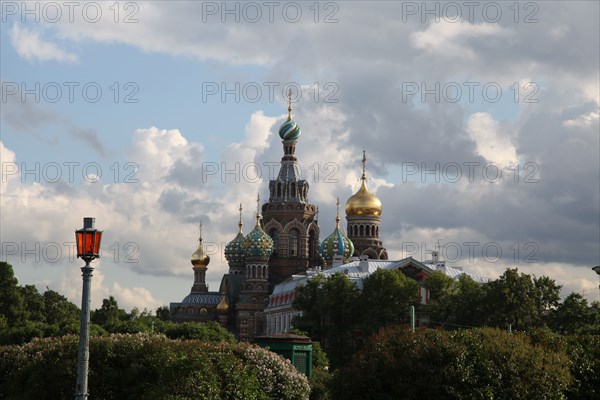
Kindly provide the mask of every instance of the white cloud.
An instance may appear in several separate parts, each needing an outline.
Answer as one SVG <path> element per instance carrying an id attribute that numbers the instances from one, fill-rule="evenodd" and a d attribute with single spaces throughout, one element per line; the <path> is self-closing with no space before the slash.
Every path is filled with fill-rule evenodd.
<path id="1" fill-rule="evenodd" d="M 476 52 L 469 46 L 468 41 L 474 39 L 479 39 L 489 36 L 500 37 L 508 33 L 498 24 L 481 23 L 477 24 L 469 23 L 465 21 L 454 23 L 445 20 L 437 23 L 431 23 L 426 30 L 415 32 L 411 34 L 411 40 L 414 47 L 435 54 L 472 59 L 476 58 Z"/>
<path id="2" fill-rule="evenodd" d="M 15 153 L 6 147 L 0 139 L 0 156 L 1 174 L 0 193 L 6 193 L 7 186 L 9 181 L 18 178 L 18 166 L 16 162 L 16 157 Z"/>
<path id="3" fill-rule="evenodd" d="M 467 124 L 467 130 L 472 139 L 476 142 L 476 149 L 479 155 L 483 156 L 488 162 L 494 162 L 504 167 L 512 166 L 517 160 L 516 150 L 506 133 L 500 130 L 498 124 L 489 113 L 483 112 L 473 113 L 468 119 Z"/>
<path id="4" fill-rule="evenodd" d="M 563 124 L 566 127 L 574 127 L 587 128 L 591 126 L 595 123 L 597 124 L 600 116 L 600 114 L 597 110 L 589 113 L 580 115 L 577 118 L 564 121 Z"/>
<path id="5" fill-rule="evenodd" d="M 10 35 L 11 39 L 11 43 L 19 55 L 26 60 L 33 60 L 48 61 L 53 60 L 61 62 L 78 62 L 78 57 L 61 49 L 58 45 L 40 38 L 40 33 L 26 28 L 21 28 L 15 23 L 12 28 Z"/>

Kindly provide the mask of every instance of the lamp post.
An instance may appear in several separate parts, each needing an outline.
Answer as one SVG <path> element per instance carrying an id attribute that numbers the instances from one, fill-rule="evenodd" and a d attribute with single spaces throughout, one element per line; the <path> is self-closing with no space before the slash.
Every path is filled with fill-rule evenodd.
<path id="1" fill-rule="evenodd" d="M 88 396 L 88 390 L 89 342 L 90 306 L 91 276 L 94 268 L 90 265 L 91 261 L 99 257 L 99 253 L 102 231 L 95 230 L 95 218 L 87 217 L 83 219 L 84 227 L 76 231 L 77 257 L 82 258 L 85 262 L 85 266 L 81 268 L 83 279 L 82 301 L 80 325 L 80 335 L 78 355 L 77 386 L 76 384 L 75 400 L 87 400 Z"/>
<path id="2" fill-rule="evenodd" d="M 596 266 L 592 268 L 594 272 L 595 271 L 599 276 L 599 280 L 600 278 L 600 265 L 599 265 L 597 266 Z M 600 298 L 600 282 L 599 284 L 599 300 Z"/>

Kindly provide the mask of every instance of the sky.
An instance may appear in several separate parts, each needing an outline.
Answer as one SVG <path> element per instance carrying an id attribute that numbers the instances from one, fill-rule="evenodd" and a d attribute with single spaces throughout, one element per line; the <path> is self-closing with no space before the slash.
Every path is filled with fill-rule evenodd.
<path id="1" fill-rule="evenodd" d="M 210 290 L 216 290 L 228 268 L 222 250 L 236 236 L 239 204 L 243 204 L 244 232 L 252 230 L 258 194 L 266 202 L 268 180 L 276 175 L 283 150 L 277 131 L 287 116 L 287 91 L 291 88 L 294 118 L 303 130 L 295 152 L 309 188 L 309 200 L 318 206 L 321 241 L 334 230 L 336 197 L 343 203 L 359 188 L 362 151 L 366 150 L 368 186 L 383 202 L 380 236 L 392 260 L 410 256 L 423 261 L 437 248 L 448 264 L 495 280 L 508 267 L 536 276 L 547 275 L 563 286 L 563 297 L 575 290 L 591 301 L 598 299 L 598 277 L 590 268 L 600 264 L 600 151 L 599 137 L 600 3 L 593 1 L 466 2 L 334 1 L 323 2 L 75 1 L 24 2 L 2 0 L 0 34 L 1 260 L 12 264 L 19 283 L 54 289 L 80 304 L 82 261 L 75 258 L 74 235 L 85 217 L 96 217 L 96 227 L 104 231 L 101 258 L 93 263 L 92 308 L 112 294 L 123 308 L 152 309 L 184 299 L 194 282 L 190 259 L 196 248 L 200 221 L 206 252 L 212 257 L 206 274 Z"/>

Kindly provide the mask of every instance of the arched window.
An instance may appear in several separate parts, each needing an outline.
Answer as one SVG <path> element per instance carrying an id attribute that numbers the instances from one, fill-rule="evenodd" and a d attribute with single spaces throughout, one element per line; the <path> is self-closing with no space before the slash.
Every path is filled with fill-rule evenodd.
<path id="1" fill-rule="evenodd" d="M 311 230 L 309 234 L 309 258 L 315 258 L 316 256 L 316 247 L 317 249 L 316 236 L 314 230 Z"/>
<path id="2" fill-rule="evenodd" d="M 364 235 L 364 225 L 359 225 L 359 234 L 362 238 Z"/>
<path id="3" fill-rule="evenodd" d="M 281 193 L 282 185 L 281 187 L 281 182 L 278 182 L 277 185 L 277 197 L 281 197 L 282 194 Z"/>
<path id="4" fill-rule="evenodd" d="M 290 186 L 291 197 L 296 197 L 296 185 L 293 181 Z"/>
<path id="5" fill-rule="evenodd" d="M 273 241 L 273 251 L 272 255 L 275 256 L 279 255 L 278 254 L 279 246 L 279 232 L 276 230 L 278 229 L 273 228 L 272 230 L 271 228 L 270 234 L 269 234 Z"/>
<path id="6" fill-rule="evenodd" d="M 299 245 L 298 238 L 298 231 L 294 229 L 293 228 L 290 232 L 289 241 L 289 253 L 291 257 L 298 257 L 299 252 L 298 249 L 298 243 Z"/>

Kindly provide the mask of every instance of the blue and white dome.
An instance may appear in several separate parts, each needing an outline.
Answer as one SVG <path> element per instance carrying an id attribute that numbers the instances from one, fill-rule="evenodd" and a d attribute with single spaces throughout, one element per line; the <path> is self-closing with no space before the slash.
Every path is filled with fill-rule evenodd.
<path id="1" fill-rule="evenodd" d="M 354 254 L 354 246 L 352 242 L 341 230 L 338 223 L 333 233 L 329 236 L 321 243 L 320 250 L 321 255 L 328 261 L 332 260 L 337 255 L 342 256 L 343 259 L 348 259 Z"/>
<path id="2" fill-rule="evenodd" d="M 301 134 L 301 130 L 299 126 L 295 121 L 291 119 L 291 116 L 289 116 L 287 121 L 280 126 L 279 131 L 279 135 L 284 141 L 288 141 L 297 140 Z"/>
<path id="3" fill-rule="evenodd" d="M 326 261 L 331 261 L 336 255 L 339 256 L 346 260 L 352 256 L 354 252 L 354 246 L 352 242 L 342 231 L 340 227 L 339 206 L 339 197 L 337 200 L 336 227 L 331 235 L 330 235 L 320 244 L 320 253 Z"/>

